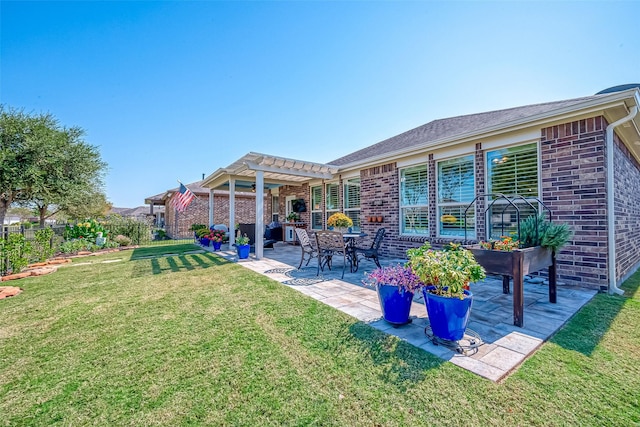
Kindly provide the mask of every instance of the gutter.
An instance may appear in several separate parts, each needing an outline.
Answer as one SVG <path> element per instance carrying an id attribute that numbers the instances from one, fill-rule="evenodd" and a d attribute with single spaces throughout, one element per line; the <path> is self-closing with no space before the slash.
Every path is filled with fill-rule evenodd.
<path id="1" fill-rule="evenodd" d="M 616 294 L 620 295 L 625 294 L 623 290 L 617 287 L 616 274 L 615 222 L 614 187 L 614 128 L 621 124 L 633 119 L 638 112 L 638 105 L 631 107 L 630 112 L 627 116 L 612 123 L 607 126 L 605 140 L 606 145 L 607 167 L 607 228 L 608 256 L 608 278 L 609 284 L 608 289 L 608 293 L 612 295 Z"/>

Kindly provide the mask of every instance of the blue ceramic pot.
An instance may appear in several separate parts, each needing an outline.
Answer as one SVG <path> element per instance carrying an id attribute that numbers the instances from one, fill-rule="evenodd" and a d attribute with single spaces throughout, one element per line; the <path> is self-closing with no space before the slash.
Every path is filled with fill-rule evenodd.
<path id="1" fill-rule="evenodd" d="M 423 293 L 428 316 L 432 331 L 435 336 L 444 340 L 457 341 L 463 338 L 468 322 L 473 296 L 471 292 L 465 290 L 463 299 L 440 296 L 429 292 L 433 287 L 423 288 Z"/>
<path id="2" fill-rule="evenodd" d="M 217 251 L 221 249 L 221 246 L 222 242 L 219 242 L 213 241 L 213 247 L 215 251 Z"/>
<path id="3" fill-rule="evenodd" d="M 382 313 L 385 320 L 390 323 L 396 325 L 401 325 L 409 322 L 409 315 L 414 294 L 404 290 L 400 290 L 398 286 L 386 284 L 379 284 L 376 286 Z"/>
<path id="4" fill-rule="evenodd" d="M 210 240 L 208 238 L 204 237 L 199 239 L 202 246 L 208 247 L 209 245 Z"/>
<path id="5" fill-rule="evenodd" d="M 246 244 L 248 245 L 238 245 L 236 246 L 239 260 L 240 259 L 246 259 L 249 257 L 250 251 L 250 245 Z"/>

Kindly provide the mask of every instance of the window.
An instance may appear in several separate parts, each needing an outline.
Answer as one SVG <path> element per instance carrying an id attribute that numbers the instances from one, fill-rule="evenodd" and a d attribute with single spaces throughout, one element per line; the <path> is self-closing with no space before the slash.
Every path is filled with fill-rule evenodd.
<path id="1" fill-rule="evenodd" d="M 405 234 L 428 235 L 428 174 L 427 165 L 419 166 L 400 170 L 400 205 L 401 227 L 401 233 Z"/>
<path id="2" fill-rule="evenodd" d="M 323 229 L 323 222 L 322 199 L 322 186 L 312 186 L 311 189 L 311 229 L 315 229 L 319 230 Z"/>
<path id="3" fill-rule="evenodd" d="M 277 195 L 273 195 L 272 198 L 272 221 L 275 222 L 279 222 L 279 196 Z"/>
<path id="4" fill-rule="evenodd" d="M 326 218 L 337 212 L 340 212 L 339 205 L 339 188 L 338 184 L 332 183 L 334 184 L 326 184 Z"/>
<path id="5" fill-rule="evenodd" d="M 490 194 L 503 194 L 508 197 L 519 196 L 526 198 L 537 198 L 539 193 L 538 168 L 538 157 L 537 142 L 525 145 L 492 151 L 487 153 L 487 189 Z M 539 208 L 536 201 L 529 201 L 533 207 L 523 200 L 513 200 L 518 210 L 505 201 L 498 199 L 490 209 L 489 220 L 489 238 L 498 238 L 504 235 L 511 235 L 517 233 L 518 211 L 521 220 L 535 213 Z"/>
<path id="6" fill-rule="evenodd" d="M 355 178 L 344 181 L 344 214 L 353 220 L 353 225 L 352 230 L 358 232 L 361 226 L 360 219 L 360 178 Z"/>
<path id="7" fill-rule="evenodd" d="M 465 210 L 473 200 L 475 196 L 474 169 L 474 155 L 462 157 L 438 162 L 437 168 L 438 172 L 437 182 L 438 190 L 438 232 L 441 237 L 465 237 Z M 475 211 L 473 206 L 466 211 L 467 238 L 475 238 Z"/>

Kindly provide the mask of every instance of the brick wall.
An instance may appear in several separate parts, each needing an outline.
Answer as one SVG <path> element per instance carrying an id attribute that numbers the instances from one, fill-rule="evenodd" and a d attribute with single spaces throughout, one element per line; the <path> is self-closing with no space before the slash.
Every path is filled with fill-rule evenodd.
<path id="1" fill-rule="evenodd" d="M 640 262 L 640 193 L 639 189 L 640 177 L 640 165 L 625 146 L 615 136 L 615 152 L 614 156 L 615 180 L 614 184 L 615 192 L 615 216 L 616 262 L 616 278 L 619 279 L 624 277 L 635 269 Z"/>
<path id="2" fill-rule="evenodd" d="M 396 163 L 391 163 L 362 170 L 360 174 L 361 182 L 361 215 L 363 219 L 369 216 L 383 216 L 383 223 L 371 223 L 362 220 L 362 231 L 368 235 L 363 245 L 368 246 L 380 227 L 384 227 L 387 232 L 380 249 L 382 256 L 398 258 L 406 258 L 406 249 L 418 247 L 427 238 L 412 238 L 400 237 L 399 200 L 400 195 L 399 184 L 399 173 Z"/>
<path id="3" fill-rule="evenodd" d="M 551 209 L 553 221 L 568 223 L 574 234 L 572 240 L 558 255 L 558 280 L 572 284 L 596 288 L 607 284 L 607 234 L 605 136 L 606 122 L 601 116 L 541 129 L 541 160 L 542 201 Z"/>
<path id="4" fill-rule="evenodd" d="M 209 195 L 199 194 L 187 208 L 184 212 L 177 213 L 168 199 L 165 203 L 165 228 L 168 236 L 174 238 L 179 237 L 192 236 L 190 229 L 193 224 L 209 224 Z M 255 223 L 255 197 L 236 194 L 235 199 L 235 223 Z M 214 194 L 214 224 L 222 224 L 229 225 L 229 199 L 228 194 Z M 271 195 L 265 196 L 264 219 L 266 225 L 271 221 Z"/>
<path id="5" fill-rule="evenodd" d="M 305 223 L 309 229 L 310 221 L 310 212 L 311 208 L 310 197 L 310 189 L 308 183 L 301 186 L 283 186 L 279 188 L 279 206 L 278 210 L 280 221 L 281 223 L 287 222 L 286 217 L 286 197 L 293 196 L 297 199 L 304 199 L 307 208 L 307 212 L 299 213 L 300 221 Z"/>

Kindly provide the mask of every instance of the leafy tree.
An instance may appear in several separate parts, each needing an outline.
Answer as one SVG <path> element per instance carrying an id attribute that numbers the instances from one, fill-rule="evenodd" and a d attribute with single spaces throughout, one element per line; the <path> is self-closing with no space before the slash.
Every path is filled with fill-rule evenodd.
<path id="1" fill-rule="evenodd" d="M 4 223 L 4 219 L 9 208 L 14 202 L 28 200 L 29 185 L 38 174 L 38 158 L 39 146 L 49 140 L 55 134 L 58 123 L 50 114 L 29 115 L 20 110 L 6 108 L 0 104 L 0 224 Z"/>
<path id="2" fill-rule="evenodd" d="M 84 132 L 80 127 L 64 128 L 50 115 L 28 115 L 21 111 L 0 107 L 0 127 L 2 162 L 0 177 L 0 222 L 4 219 L 7 208 L 15 201 L 21 205 L 36 208 L 40 221 L 40 225 L 44 225 L 45 220 L 59 212 L 74 213 L 69 216 L 76 216 L 76 211 L 84 209 L 81 216 L 85 216 L 84 204 L 103 212 L 107 203 L 103 190 L 103 179 L 107 164 L 101 160 L 99 149 L 84 142 Z"/>

